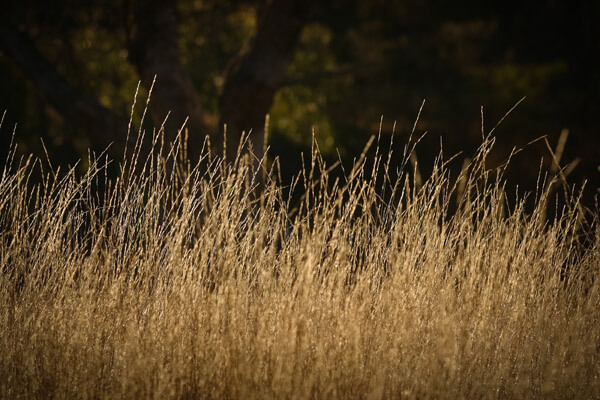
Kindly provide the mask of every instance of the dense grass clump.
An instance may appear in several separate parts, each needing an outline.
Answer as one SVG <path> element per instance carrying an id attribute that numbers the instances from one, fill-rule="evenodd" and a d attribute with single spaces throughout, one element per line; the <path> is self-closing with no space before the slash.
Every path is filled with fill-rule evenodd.
<path id="1" fill-rule="evenodd" d="M 440 158 L 430 178 L 421 183 L 409 166 L 391 174 L 387 155 L 363 156 L 337 180 L 315 149 L 312 160 L 291 184 L 283 185 L 276 177 L 276 169 L 253 171 L 258 164 L 245 155 L 234 162 L 211 158 L 209 152 L 196 169 L 181 161 L 180 147 L 124 164 L 115 179 L 107 178 L 105 163 L 92 159 L 86 175 L 43 168 L 39 161 L 8 162 L 0 179 L 0 398 L 470 398 L 600 398 L 600 291 L 597 281 L 600 265 L 600 236 L 596 214 L 586 211 L 571 192 L 554 219 L 546 216 L 554 182 L 540 180 L 533 211 L 526 211 L 525 198 L 506 199 L 502 169 L 489 172 L 484 161 L 493 141 L 488 138 L 458 178 L 452 178 Z M 30 181 L 41 170 L 39 184 Z M 290 201 L 302 189 L 303 196 Z"/>

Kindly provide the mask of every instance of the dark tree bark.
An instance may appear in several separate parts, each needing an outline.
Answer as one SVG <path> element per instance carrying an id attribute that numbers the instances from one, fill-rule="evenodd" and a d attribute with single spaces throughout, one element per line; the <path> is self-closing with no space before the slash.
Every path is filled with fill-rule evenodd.
<path id="1" fill-rule="evenodd" d="M 156 0 L 132 0 L 126 31 L 130 62 L 135 66 L 145 87 L 149 88 L 157 75 L 150 103 L 150 111 L 157 128 L 169 116 L 165 128 L 166 140 L 173 140 L 186 119 L 189 132 L 189 155 L 193 158 L 198 157 L 205 135 L 213 134 L 226 123 L 228 127 L 228 157 L 233 158 L 237 149 L 242 130 L 251 131 L 250 142 L 256 155 L 260 157 L 263 149 L 265 115 L 269 112 L 276 91 L 285 84 L 288 67 L 293 58 L 295 47 L 303 27 L 308 20 L 309 14 L 319 8 L 319 0 L 263 0 L 260 5 L 257 32 L 248 51 L 237 59 L 227 73 L 224 87 L 219 100 L 220 112 L 220 128 L 211 126 L 210 118 L 203 111 L 200 97 L 190 76 L 183 66 L 177 40 L 177 19 L 175 2 Z M 102 106 L 95 100 L 86 96 L 57 73 L 54 67 L 36 49 L 27 36 L 5 24 L 0 25 L 0 43 L 6 54 L 13 58 L 39 89 L 47 102 L 72 123 L 84 128 L 95 145 L 105 146 L 114 141 L 112 155 L 122 155 L 127 129 L 127 120 Z M 212 142 L 222 144 L 222 136 Z"/>
<path id="2" fill-rule="evenodd" d="M 212 132 L 207 119 L 202 109 L 201 101 L 196 89 L 189 75 L 183 66 L 177 40 L 177 17 L 175 7 L 175 2 L 158 0 L 134 0 L 132 4 L 133 23 L 129 30 L 128 47 L 130 61 L 135 65 L 141 78 L 142 84 L 149 89 L 156 74 L 157 77 L 150 103 L 150 109 L 155 125 L 160 126 L 169 113 L 165 128 L 165 137 L 169 140 L 174 140 L 184 121 L 188 118 L 187 127 L 189 131 L 189 142 L 190 156 L 194 157 L 198 155 L 204 137 Z"/>
<path id="3" fill-rule="evenodd" d="M 289 65 L 293 59 L 294 51 L 303 27 L 308 20 L 311 9 L 311 0 L 273 0 L 264 2 L 260 8 L 257 32 L 248 51 L 234 63 L 227 74 L 224 87 L 219 100 L 220 112 L 220 130 L 227 123 L 227 158 L 235 157 L 242 131 L 253 131 L 248 138 L 254 152 L 260 159 L 262 155 L 264 138 L 264 120 L 270 109 L 275 93 L 284 83 Z"/>
<path id="4" fill-rule="evenodd" d="M 105 147 L 110 146 L 109 152 L 116 157 L 122 157 L 128 125 L 127 120 L 103 106 L 94 99 L 89 97 L 72 85 L 56 71 L 54 67 L 38 51 L 31 40 L 23 33 L 3 23 L 0 26 L 0 46 L 3 50 L 25 73 L 33 82 L 47 102 L 71 123 L 85 130 L 95 145 Z M 130 140 L 132 146 L 136 138 L 132 136 Z"/>

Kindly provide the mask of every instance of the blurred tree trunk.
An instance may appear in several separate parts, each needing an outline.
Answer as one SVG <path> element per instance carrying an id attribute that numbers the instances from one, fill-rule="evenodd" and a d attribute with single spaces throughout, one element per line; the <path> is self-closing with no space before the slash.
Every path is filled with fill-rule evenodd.
<path id="1" fill-rule="evenodd" d="M 132 9 L 132 25 L 128 27 L 128 45 L 129 59 L 138 71 L 143 85 L 149 90 L 156 75 L 156 79 L 149 107 L 155 124 L 158 128 L 169 116 L 164 126 L 166 140 L 173 141 L 186 120 L 189 133 L 190 157 L 198 157 L 203 138 L 212 131 L 207 118 L 202 109 L 200 97 L 190 76 L 183 66 L 177 40 L 177 25 L 176 4 L 172 1 L 150 0 L 134 0 L 131 5 Z"/>
<path id="2" fill-rule="evenodd" d="M 263 2 L 259 8 L 257 31 L 249 50 L 233 63 L 227 74 L 222 93 L 219 100 L 220 120 L 219 129 L 223 129 L 224 124 L 227 124 L 227 157 L 231 159 L 237 150 L 242 131 L 250 132 L 249 142 L 258 158 L 262 157 L 264 137 L 264 122 L 272 104 L 275 93 L 284 83 L 289 65 L 293 59 L 295 47 L 301 32 L 309 17 L 311 0 L 274 0 Z"/>
<path id="3" fill-rule="evenodd" d="M 132 0 L 126 12 L 125 28 L 130 62 L 136 67 L 143 85 L 149 90 L 156 75 L 149 109 L 157 129 L 165 120 L 165 136 L 168 141 L 174 140 L 186 120 L 189 133 L 189 156 L 193 159 L 198 156 L 205 135 L 215 133 L 227 123 L 228 129 L 228 157 L 233 158 L 237 149 L 242 131 L 251 132 L 249 140 L 256 155 L 261 158 L 264 138 L 264 119 L 272 104 L 276 91 L 285 84 L 288 67 L 293 58 L 296 44 L 312 10 L 320 6 L 317 0 L 264 0 L 259 3 L 257 31 L 249 49 L 230 64 L 219 100 L 220 127 L 211 126 L 211 117 L 204 112 L 200 96 L 189 74 L 184 67 L 178 44 L 176 2 L 156 0 Z M 127 126 L 127 119 L 102 106 L 97 100 L 87 97 L 58 73 L 53 65 L 41 55 L 32 42 L 25 34 L 0 23 L 0 45 L 28 76 L 38 88 L 47 102 L 73 124 L 85 129 L 94 145 L 105 146 L 112 142 L 122 145 L 113 147 L 112 154 L 118 156 L 123 147 Z M 213 144 L 222 142 L 221 135 Z"/>

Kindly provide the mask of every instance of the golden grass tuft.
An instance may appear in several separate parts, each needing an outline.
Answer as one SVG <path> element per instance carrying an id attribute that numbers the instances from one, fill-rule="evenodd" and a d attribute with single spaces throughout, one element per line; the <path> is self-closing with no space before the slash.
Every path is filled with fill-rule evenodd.
<path id="1" fill-rule="evenodd" d="M 540 183 L 533 212 L 525 212 L 524 197 L 508 207 L 501 171 L 487 171 L 484 161 L 493 141 L 488 139 L 458 179 L 453 179 L 440 159 L 431 177 L 415 187 L 415 176 L 402 171 L 392 180 L 385 155 L 376 154 L 373 169 L 365 167 L 365 154 L 343 178 L 336 180 L 315 149 L 311 162 L 291 186 L 304 187 L 304 196 L 294 203 L 272 170 L 261 179 L 247 156 L 231 164 L 205 157 L 201 168 L 180 164 L 177 145 L 167 157 L 158 152 L 146 159 L 124 165 L 116 179 L 106 178 L 106 165 L 95 159 L 84 176 L 41 168 L 42 162 L 7 163 L 0 180 L 0 398 L 384 398 L 600 398 L 600 291 L 596 280 L 600 265 L 600 236 L 596 214 L 586 212 L 572 195 L 557 219 L 546 221 L 552 182 Z M 42 169 L 40 183 L 30 183 L 30 175 Z"/>

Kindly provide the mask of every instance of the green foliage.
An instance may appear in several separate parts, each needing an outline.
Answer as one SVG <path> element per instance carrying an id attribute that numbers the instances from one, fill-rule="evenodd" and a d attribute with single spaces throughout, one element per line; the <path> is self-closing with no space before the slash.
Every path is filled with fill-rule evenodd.
<path id="1" fill-rule="evenodd" d="M 600 183 L 597 165 L 600 148 L 594 114 L 600 107 L 600 75 L 592 56 L 598 53 L 598 4 L 580 1 L 569 4 L 545 0 L 534 7 L 520 2 L 482 3 L 465 0 L 450 3 L 439 1 L 360 1 L 321 3 L 322 8 L 304 28 L 287 79 L 276 94 L 271 111 L 272 140 L 289 143 L 288 149 L 310 145 L 313 127 L 324 154 L 355 157 L 367 137 L 378 131 L 380 116 L 384 116 L 383 135 L 389 135 L 395 120 L 397 134 L 408 135 L 423 98 L 428 101 L 419 127 L 430 132 L 431 142 L 423 142 L 433 154 L 441 136 L 448 152 L 477 147 L 481 137 L 480 105 L 484 106 L 485 127 L 491 128 L 523 95 L 527 97 L 519 112 L 504 123 L 499 133 L 498 158 L 503 158 L 515 144 L 523 144 L 546 133 L 554 144 L 563 128 L 572 131 L 565 155 L 570 160 L 580 157 L 582 161 L 575 174 Z M 31 1 L 11 2 L 2 18 L 28 33 L 38 48 L 68 81 L 127 119 L 139 76 L 128 60 L 127 47 L 130 12 L 121 1 L 82 2 L 61 0 L 52 3 Z M 256 30 L 260 1 L 177 1 L 179 46 L 182 60 L 196 87 L 203 107 L 215 125 L 219 114 L 218 99 L 230 66 L 251 44 Z M 17 122 L 21 124 L 19 139 L 24 152 L 42 153 L 38 138 L 44 137 L 50 153 L 67 164 L 84 154 L 90 142 L 86 133 L 76 129 L 45 104 L 38 91 L 6 56 L 0 60 L 0 108 L 9 111 L 0 138 L 0 155 L 4 154 L 11 136 L 9 126 Z M 534 146 L 533 162 L 523 166 L 524 177 L 534 177 L 546 148 Z"/>

